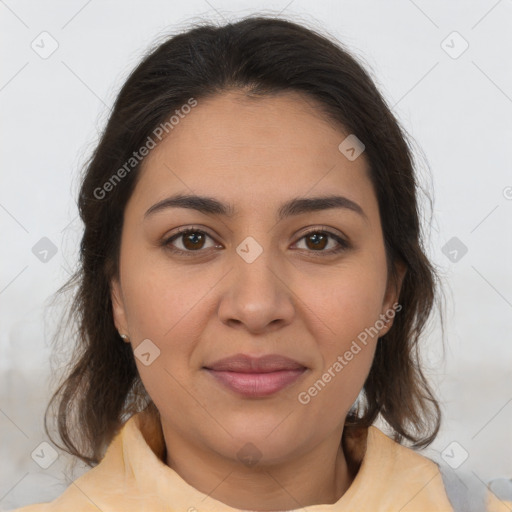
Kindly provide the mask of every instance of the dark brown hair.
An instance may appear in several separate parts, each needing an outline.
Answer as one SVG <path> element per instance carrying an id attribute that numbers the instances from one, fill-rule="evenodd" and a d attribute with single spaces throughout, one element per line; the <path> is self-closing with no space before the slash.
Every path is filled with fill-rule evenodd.
<path id="1" fill-rule="evenodd" d="M 285 19 L 257 16 L 219 27 L 200 23 L 166 40 L 149 53 L 129 76 L 117 97 L 101 139 L 85 168 L 78 200 L 79 212 L 85 227 L 81 243 L 78 270 L 59 291 L 74 289 L 74 297 L 66 317 L 76 325 L 72 357 L 63 380 L 51 399 L 45 414 L 45 428 L 49 437 L 47 422 L 49 409 L 55 404 L 59 435 L 65 446 L 59 446 L 91 466 L 98 463 L 107 447 L 126 419 L 146 406 L 154 407 L 140 380 L 130 344 L 122 342 L 114 324 L 109 284 L 112 277 L 118 275 L 118 262 L 124 209 L 136 183 L 140 162 L 100 198 L 98 191 L 144 144 L 158 126 L 166 122 L 172 113 L 193 98 L 199 101 L 234 88 L 251 97 L 298 91 L 317 103 L 326 117 L 363 141 L 371 179 L 378 199 L 388 265 L 388 278 L 396 279 L 396 262 L 403 262 L 407 270 L 399 298 L 402 309 L 395 317 L 393 327 L 378 343 L 374 360 L 357 406 L 353 407 L 346 419 L 346 426 L 370 426 L 379 416 L 389 424 L 397 441 L 409 440 L 414 448 L 428 446 L 436 436 L 440 426 L 440 408 L 430 389 L 419 362 L 418 343 L 436 298 L 436 272 L 424 253 L 417 196 L 418 188 L 410 143 L 367 72 L 341 44 L 316 31 Z"/>

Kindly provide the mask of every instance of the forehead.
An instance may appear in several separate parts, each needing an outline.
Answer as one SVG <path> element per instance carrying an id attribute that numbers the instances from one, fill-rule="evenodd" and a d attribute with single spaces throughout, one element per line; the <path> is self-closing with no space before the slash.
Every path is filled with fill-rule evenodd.
<path id="1" fill-rule="evenodd" d="M 255 98 L 246 96 L 237 90 L 198 101 L 198 105 L 182 118 L 166 138 L 148 157 L 146 164 L 151 165 L 152 161 L 165 153 L 173 153 L 173 159 L 181 161 L 184 155 L 189 160 L 209 161 L 213 164 L 220 160 L 227 164 L 225 156 L 229 154 L 230 160 L 250 158 L 255 164 L 264 163 L 268 167 L 273 159 L 277 162 L 292 161 L 305 157 L 312 161 L 327 165 L 332 158 L 330 154 L 346 136 L 339 127 L 335 127 L 322 112 L 320 105 L 304 95 L 297 93 L 286 93 Z"/>
<path id="2" fill-rule="evenodd" d="M 359 203 L 370 203 L 375 200 L 364 154 L 351 162 L 337 147 L 349 134 L 326 118 L 320 107 L 314 100 L 297 93 L 288 93 L 249 99 L 240 91 L 221 94 L 201 101 L 186 115 L 145 159 L 133 197 L 134 201 L 148 206 L 176 192 L 215 196 L 241 210 L 246 206 L 268 209 L 269 205 L 281 203 L 291 197 L 340 193 Z"/>

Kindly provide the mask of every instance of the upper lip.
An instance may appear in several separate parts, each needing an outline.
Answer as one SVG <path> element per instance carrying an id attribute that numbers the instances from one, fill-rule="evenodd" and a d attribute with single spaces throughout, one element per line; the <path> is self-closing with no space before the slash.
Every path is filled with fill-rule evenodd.
<path id="1" fill-rule="evenodd" d="M 237 354 L 230 357 L 224 358 L 206 366 L 204 368 L 216 371 L 229 371 L 241 373 L 268 373 L 277 371 L 305 369 L 305 366 L 296 361 L 284 356 L 271 354 L 259 357 L 254 357 L 243 354 Z"/>

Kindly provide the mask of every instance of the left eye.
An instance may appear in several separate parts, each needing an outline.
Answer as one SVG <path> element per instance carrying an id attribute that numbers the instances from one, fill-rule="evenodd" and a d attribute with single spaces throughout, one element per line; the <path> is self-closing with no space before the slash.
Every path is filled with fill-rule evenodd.
<path id="1" fill-rule="evenodd" d="M 328 231 L 316 230 L 307 233 L 300 238 L 299 241 L 304 240 L 307 248 L 313 248 L 313 252 L 337 253 L 349 247 L 348 243 L 340 237 Z M 328 244 L 329 238 L 335 242 L 334 248 L 331 247 L 329 250 L 324 250 Z"/>
<path id="2" fill-rule="evenodd" d="M 213 238 L 205 232 L 199 229 L 187 228 L 175 234 L 163 242 L 163 245 L 173 252 L 180 253 L 189 253 L 199 252 L 203 249 L 208 248 L 215 247 L 215 243 L 209 247 L 205 247 L 205 243 L 207 239 L 213 240 Z M 331 232 L 316 229 L 303 235 L 296 244 L 304 240 L 308 252 L 317 252 L 330 254 L 339 252 L 349 248 L 349 244 L 345 240 Z M 334 241 L 334 247 L 325 250 L 329 244 L 329 240 Z M 175 247 L 178 242 L 182 247 Z"/>

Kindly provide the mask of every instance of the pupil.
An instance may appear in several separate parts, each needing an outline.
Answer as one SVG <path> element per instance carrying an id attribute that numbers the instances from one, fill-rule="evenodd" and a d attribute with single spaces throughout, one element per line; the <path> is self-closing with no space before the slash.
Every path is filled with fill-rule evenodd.
<path id="1" fill-rule="evenodd" d="M 194 233 L 187 235 L 185 239 L 186 241 L 186 247 L 188 243 L 190 243 L 194 246 L 200 242 L 202 238 L 202 235 L 197 233 Z M 198 248 L 196 247 L 191 247 L 194 248 Z"/>
<path id="2" fill-rule="evenodd" d="M 326 237 L 322 234 L 317 233 L 315 234 L 310 235 L 309 240 L 313 241 L 313 245 L 317 248 L 319 247 L 322 248 L 325 246 L 325 241 Z M 324 245 L 320 245 L 322 244 L 324 241 Z"/>

